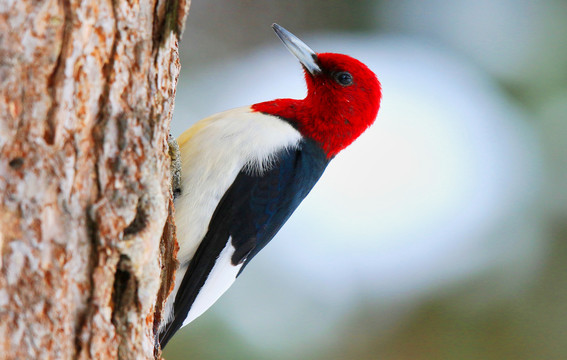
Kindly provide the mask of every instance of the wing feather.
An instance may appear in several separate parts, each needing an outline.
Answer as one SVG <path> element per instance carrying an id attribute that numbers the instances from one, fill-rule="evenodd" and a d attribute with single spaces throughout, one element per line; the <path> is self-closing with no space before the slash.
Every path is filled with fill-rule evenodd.
<path id="1" fill-rule="evenodd" d="M 229 241 L 234 249 L 230 265 L 240 267 L 238 275 L 256 254 L 270 241 L 288 219 L 321 176 L 329 161 L 322 149 L 313 140 L 302 140 L 299 147 L 292 149 L 284 149 L 277 153 L 274 166 L 260 174 L 251 171 L 244 166 L 215 209 L 207 232 L 190 263 L 177 293 L 173 307 L 174 316 L 170 323 L 166 325 L 159 338 L 162 348 L 184 323 L 199 293 L 204 286 L 221 253 Z"/>

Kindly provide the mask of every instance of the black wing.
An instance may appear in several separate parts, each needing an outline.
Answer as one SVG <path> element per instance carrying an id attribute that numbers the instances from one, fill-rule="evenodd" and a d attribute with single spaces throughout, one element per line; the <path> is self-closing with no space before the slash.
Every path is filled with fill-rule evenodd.
<path id="1" fill-rule="evenodd" d="M 321 176 L 329 162 L 323 150 L 313 140 L 303 140 L 297 149 L 281 151 L 277 157 L 277 163 L 269 170 L 260 175 L 243 169 L 238 175 L 219 203 L 211 219 L 208 231 L 192 259 L 175 298 L 173 320 L 165 328 L 164 332 L 160 334 L 160 344 L 163 348 L 176 331 L 182 326 L 196 297 L 203 286 L 220 253 L 231 237 L 235 252 L 231 260 L 233 265 L 243 263 L 240 273 L 249 262 L 273 237 L 288 219 Z"/>

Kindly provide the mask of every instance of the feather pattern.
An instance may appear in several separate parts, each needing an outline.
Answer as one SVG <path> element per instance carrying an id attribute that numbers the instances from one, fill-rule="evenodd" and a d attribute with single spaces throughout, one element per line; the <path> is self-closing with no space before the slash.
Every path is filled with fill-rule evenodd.
<path id="1" fill-rule="evenodd" d="M 274 236 L 309 192 L 322 174 L 329 162 L 324 151 L 312 140 L 305 139 L 294 149 L 283 149 L 274 155 L 276 165 L 260 174 L 247 171 L 245 165 L 221 200 L 213 215 L 207 232 L 191 261 L 181 283 L 173 305 L 173 319 L 160 336 L 160 342 L 163 347 L 175 332 L 198 316 L 218 299 L 251 260 Z M 219 273 L 230 274 L 227 278 Z M 218 285 L 219 278 L 224 282 Z M 208 282 L 217 282 L 214 286 Z"/>

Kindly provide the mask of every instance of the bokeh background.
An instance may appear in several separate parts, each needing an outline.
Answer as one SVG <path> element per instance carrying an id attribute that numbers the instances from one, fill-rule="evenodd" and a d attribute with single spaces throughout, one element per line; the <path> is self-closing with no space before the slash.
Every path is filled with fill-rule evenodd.
<path id="1" fill-rule="evenodd" d="M 558 0 L 400 1 L 362 0 L 246 0 L 194 0 L 181 47 L 182 68 L 172 129 L 176 136 L 200 118 L 227 109 L 279 97 L 301 98 L 306 94 L 300 66 L 275 37 L 269 25 L 274 21 L 298 35 L 317 52 L 342 52 L 361 59 L 375 71 L 383 85 L 383 104 L 374 127 L 334 160 L 319 183 L 275 239 L 259 254 L 231 289 L 207 313 L 179 332 L 164 352 L 165 359 L 379 359 L 383 360 L 468 359 L 567 359 L 567 2 Z"/>

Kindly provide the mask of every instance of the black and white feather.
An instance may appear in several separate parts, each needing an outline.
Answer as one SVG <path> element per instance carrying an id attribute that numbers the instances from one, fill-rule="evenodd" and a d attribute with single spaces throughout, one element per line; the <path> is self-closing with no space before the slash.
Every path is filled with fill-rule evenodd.
<path id="1" fill-rule="evenodd" d="M 167 302 L 165 320 L 162 324 L 160 335 L 160 344 L 163 348 L 175 332 L 202 314 L 228 289 L 247 264 L 274 236 L 291 215 L 321 176 L 329 161 L 325 153 L 314 141 L 305 138 L 289 123 L 282 118 L 251 111 L 248 106 L 221 113 L 200 121 L 179 138 L 182 166 L 182 193 L 176 200 L 176 222 L 180 249 L 178 255 L 181 266 L 177 273 L 174 291 Z"/>

